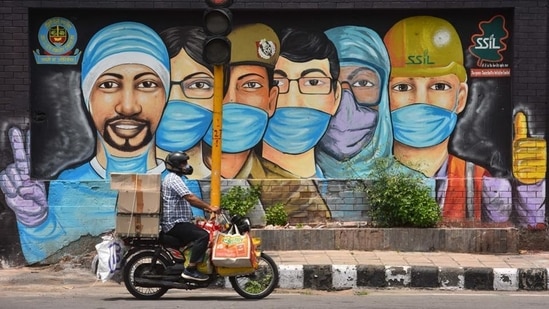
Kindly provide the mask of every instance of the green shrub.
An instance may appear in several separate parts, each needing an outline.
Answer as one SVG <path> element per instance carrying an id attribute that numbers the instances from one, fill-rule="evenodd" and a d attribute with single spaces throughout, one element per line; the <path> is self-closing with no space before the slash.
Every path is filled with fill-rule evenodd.
<path id="1" fill-rule="evenodd" d="M 370 204 L 370 216 L 374 224 L 383 227 L 434 227 L 441 219 L 441 214 L 439 206 L 433 196 L 430 188 L 425 184 L 420 176 L 405 173 L 400 170 L 391 168 L 392 161 L 388 159 L 383 159 L 376 162 L 372 175 L 372 183 L 364 187 Z"/>
<path id="2" fill-rule="evenodd" d="M 226 192 L 221 195 L 221 207 L 229 212 L 230 215 L 235 215 L 246 216 L 249 211 L 258 203 L 261 195 L 261 188 L 258 186 L 253 186 L 245 188 L 238 186 L 234 186 Z"/>
<path id="3" fill-rule="evenodd" d="M 272 225 L 285 226 L 288 222 L 288 214 L 287 214 L 283 203 L 279 202 L 265 209 L 266 218 L 266 222 L 268 225 Z"/>

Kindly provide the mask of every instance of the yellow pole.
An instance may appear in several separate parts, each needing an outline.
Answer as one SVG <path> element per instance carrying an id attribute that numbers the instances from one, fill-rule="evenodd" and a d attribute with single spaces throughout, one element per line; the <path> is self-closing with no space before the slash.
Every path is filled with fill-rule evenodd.
<path id="1" fill-rule="evenodd" d="M 222 130 L 222 116 L 223 94 L 223 88 L 224 74 L 222 65 L 214 65 L 214 92 L 213 101 L 212 144 L 211 184 L 210 198 L 212 206 L 221 206 L 221 176 L 220 172 L 221 168 Z"/>

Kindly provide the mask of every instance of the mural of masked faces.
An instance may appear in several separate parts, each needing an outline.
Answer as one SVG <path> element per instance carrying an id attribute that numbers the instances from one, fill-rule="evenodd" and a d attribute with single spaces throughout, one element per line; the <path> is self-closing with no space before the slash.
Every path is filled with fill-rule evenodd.
<path id="1" fill-rule="evenodd" d="M 222 168 L 221 175 L 226 178 L 234 178 L 248 159 L 248 152 L 259 143 L 264 134 L 268 120 L 274 113 L 278 91 L 278 87 L 270 87 L 267 69 L 259 65 L 235 65 L 230 68 L 229 83 L 223 101 Z M 212 146 L 212 126 L 203 139 L 207 145 Z M 209 154 L 205 154 L 206 160 L 210 160 Z"/>
<path id="2" fill-rule="evenodd" d="M 431 77 L 393 77 L 390 82 L 390 99 L 391 111 L 395 110 L 408 105 L 416 103 L 426 103 L 457 112 L 461 112 L 465 106 L 467 90 L 466 85 L 462 84 L 456 75 L 452 74 L 441 75 L 443 76 Z"/>
<path id="3" fill-rule="evenodd" d="M 399 143 L 416 148 L 422 148 L 435 146 L 447 140 L 455 128 L 457 120 L 457 116 L 465 107 L 467 96 L 467 84 L 460 81 L 454 73 L 433 77 L 393 77 L 390 82 L 390 103 L 392 114 L 395 140 Z"/>
<path id="4" fill-rule="evenodd" d="M 299 154 L 311 150 L 318 142 L 326 130 L 331 116 L 335 114 L 340 102 L 340 83 L 334 83 L 330 73 L 330 64 L 328 59 L 315 59 L 304 62 L 293 62 L 282 56 L 280 56 L 275 68 L 275 82 L 279 89 L 279 94 L 276 111 L 269 124 L 265 138 L 267 144 L 280 152 L 288 154 Z"/>
<path id="5" fill-rule="evenodd" d="M 185 100 L 194 103 L 212 111 L 213 107 L 213 103 L 212 99 L 213 95 L 213 75 L 209 69 L 193 60 L 183 48 L 180 53 L 170 60 L 171 66 L 171 77 L 172 87 L 170 90 L 170 100 Z"/>
<path id="6" fill-rule="evenodd" d="M 340 71 L 340 77 L 339 79 L 342 84 L 342 88 L 351 90 L 356 102 L 370 107 L 376 109 L 381 95 L 381 81 L 379 76 L 375 71 L 363 66 L 341 66 Z"/>
<path id="7" fill-rule="evenodd" d="M 163 84 L 159 76 L 147 66 L 138 64 L 122 64 L 106 70 L 95 82 L 91 90 L 89 103 L 91 115 L 96 128 L 108 146 L 112 148 L 111 153 L 115 155 L 127 152 L 131 152 L 141 149 L 150 143 L 159 124 L 166 102 L 166 96 Z"/>
<path id="8" fill-rule="evenodd" d="M 279 95 L 277 109 L 287 107 L 303 107 L 315 109 L 332 115 L 337 110 L 339 95 L 339 86 L 333 87 L 329 69 L 329 63 L 327 59 L 317 59 L 301 63 L 297 62 L 293 62 L 282 56 L 278 60 L 275 69 L 275 80 L 279 90 Z"/>
<path id="9" fill-rule="evenodd" d="M 269 80 L 266 68 L 258 65 L 237 65 L 230 68 L 229 82 L 228 87 L 223 100 L 223 116 L 222 153 L 235 154 L 246 152 L 258 144 L 261 140 L 265 131 L 269 117 L 271 117 L 276 106 L 276 100 L 278 93 L 278 88 L 269 86 Z M 207 145 L 212 146 L 212 128 L 211 125 L 204 139 Z"/>
<path id="10" fill-rule="evenodd" d="M 238 103 L 263 110 L 271 116 L 276 106 L 277 88 L 269 86 L 269 79 L 266 68 L 258 65 L 238 65 L 231 67 L 228 89 L 224 97 L 223 103 Z"/>
<path id="11" fill-rule="evenodd" d="M 212 122 L 213 96 L 213 74 L 208 68 L 192 59 L 184 48 L 178 54 L 170 59 L 171 71 L 171 86 L 168 104 L 162 118 L 156 137 L 157 144 L 160 148 L 158 152 L 160 158 L 164 158 L 170 151 L 180 150 L 190 152 L 197 161 L 191 164 L 198 169 L 194 176 L 198 177 L 206 175 L 207 171 L 199 172 L 202 165 L 202 153 L 195 153 L 192 149 L 197 148 Z"/>

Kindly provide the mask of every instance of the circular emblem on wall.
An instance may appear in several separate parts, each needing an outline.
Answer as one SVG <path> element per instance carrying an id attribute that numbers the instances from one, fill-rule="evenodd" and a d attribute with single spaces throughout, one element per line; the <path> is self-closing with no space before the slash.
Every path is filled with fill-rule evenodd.
<path id="1" fill-rule="evenodd" d="M 45 21 L 41 26 L 38 33 L 39 43 L 46 53 L 52 55 L 63 55 L 71 52 L 77 41 L 77 32 L 73 23 L 66 18 L 58 17 L 54 17 Z"/>

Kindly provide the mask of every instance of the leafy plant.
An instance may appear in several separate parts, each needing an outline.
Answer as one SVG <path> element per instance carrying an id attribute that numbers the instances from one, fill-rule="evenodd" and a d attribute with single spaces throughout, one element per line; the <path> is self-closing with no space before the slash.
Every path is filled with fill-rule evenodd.
<path id="1" fill-rule="evenodd" d="M 266 221 L 267 225 L 274 225 L 285 226 L 288 222 L 288 215 L 286 211 L 283 203 L 279 202 L 265 209 Z"/>
<path id="2" fill-rule="evenodd" d="M 436 201 L 432 195 L 431 189 L 425 184 L 424 179 L 417 175 L 405 173 L 400 169 L 396 169 L 391 165 L 395 162 L 386 158 L 377 161 L 374 165 L 372 182 L 364 188 L 370 203 L 370 215 L 373 222 L 377 225 L 383 227 L 434 227 L 441 220 L 441 214 L 440 209 Z"/>
<path id="3" fill-rule="evenodd" d="M 270 283 L 272 279 L 272 275 L 265 275 L 265 277 L 257 280 L 249 280 L 249 281 L 245 283 L 244 288 L 246 291 L 252 294 L 258 294 L 264 290 Z"/>
<path id="4" fill-rule="evenodd" d="M 249 211 L 258 203 L 261 195 L 261 190 L 260 186 L 253 186 L 245 188 L 238 186 L 234 186 L 221 196 L 221 204 L 222 208 L 228 211 L 230 215 L 235 215 L 246 216 Z"/>

